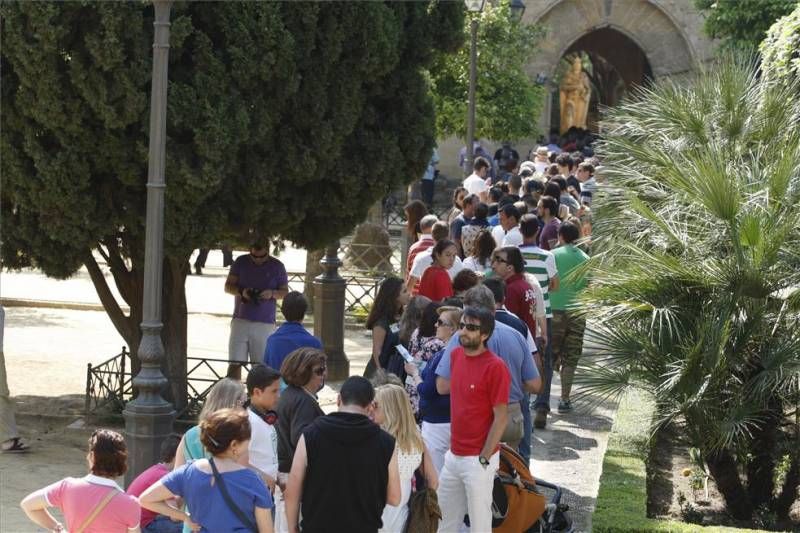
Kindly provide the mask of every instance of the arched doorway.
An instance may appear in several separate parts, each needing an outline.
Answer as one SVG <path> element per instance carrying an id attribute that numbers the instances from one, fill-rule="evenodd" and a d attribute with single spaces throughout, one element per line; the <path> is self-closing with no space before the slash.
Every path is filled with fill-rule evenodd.
<path id="1" fill-rule="evenodd" d="M 588 62 L 586 71 L 591 82 L 592 90 L 587 122 L 590 130 L 597 131 L 601 108 L 617 105 L 635 87 L 648 84 L 653 78 L 652 68 L 644 51 L 628 36 L 614 28 L 604 27 L 585 34 L 569 46 L 563 54 L 562 58 L 570 58 L 580 53 Z M 559 91 L 552 92 L 551 123 L 553 129 L 559 128 L 560 114 Z"/>

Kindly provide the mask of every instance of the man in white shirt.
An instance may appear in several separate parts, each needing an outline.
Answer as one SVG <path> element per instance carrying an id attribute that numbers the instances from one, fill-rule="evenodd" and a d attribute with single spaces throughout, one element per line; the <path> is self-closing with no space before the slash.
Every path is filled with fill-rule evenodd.
<path id="1" fill-rule="evenodd" d="M 280 373 L 272 368 L 258 363 L 252 367 L 247 377 L 246 384 L 249 397 L 248 416 L 251 427 L 251 438 L 249 446 L 249 459 L 250 465 L 273 491 L 278 480 L 277 435 L 275 425 L 277 421 L 277 415 L 275 411 L 280 393 Z"/>
<path id="2" fill-rule="evenodd" d="M 518 225 L 521 215 L 519 211 L 514 204 L 509 203 L 502 206 L 498 211 L 499 219 L 499 225 L 493 228 L 492 233 L 498 248 L 505 246 L 518 246 L 522 244 L 523 240 Z"/>
<path id="3" fill-rule="evenodd" d="M 487 196 L 489 187 L 486 183 L 486 179 L 491 165 L 488 160 L 482 157 L 477 157 L 474 162 L 473 167 L 473 173 L 464 180 L 462 186 L 466 189 L 469 194 L 476 194 L 482 202 L 487 202 Z"/>

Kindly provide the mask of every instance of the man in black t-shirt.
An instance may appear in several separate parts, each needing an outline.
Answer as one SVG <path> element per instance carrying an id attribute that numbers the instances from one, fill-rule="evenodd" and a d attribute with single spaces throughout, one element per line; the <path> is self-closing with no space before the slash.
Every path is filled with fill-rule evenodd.
<path id="1" fill-rule="evenodd" d="M 374 533 L 382 527 L 382 513 L 386 505 L 400 505 L 402 496 L 395 439 L 368 418 L 375 396 L 373 385 L 361 376 L 352 376 L 345 381 L 341 388 L 338 399 L 339 411 L 316 419 L 307 427 L 298 443 L 294 457 L 285 495 L 288 529 L 290 533 L 310 533 L 334 531 L 344 531 L 356 533 Z"/>

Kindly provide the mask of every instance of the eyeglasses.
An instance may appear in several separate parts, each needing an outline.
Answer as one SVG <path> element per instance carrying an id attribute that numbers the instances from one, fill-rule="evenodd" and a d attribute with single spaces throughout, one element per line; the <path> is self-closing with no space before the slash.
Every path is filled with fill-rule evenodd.
<path id="1" fill-rule="evenodd" d="M 318 376 L 322 376 L 326 372 L 327 368 L 326 366 L 321 366 L 323 367 L 320 367 L 313 369 L 313 373 Z"/>
<path id="2" fill-rule="evenodd" d="M 452 324 L 441 319 L 438 319 L 436 323 L 437 326 L 443 326 L 451 328 L 453 328 L 453 326 Z"/>
<path id="3" fill-rule="evenodd" d="M 480 325 L 476 324 L 467 324 L 463 322 L 459 323 L 460 329 L 465 329 L 472 332 L 475 332 L 480 330 Z"/>
<path id="4" fill-rule="evenodd" d="M 496 262 L 509 264 L 507 260 L 497 256 L 493 257 L 492 258 L 492 263 Z"/>

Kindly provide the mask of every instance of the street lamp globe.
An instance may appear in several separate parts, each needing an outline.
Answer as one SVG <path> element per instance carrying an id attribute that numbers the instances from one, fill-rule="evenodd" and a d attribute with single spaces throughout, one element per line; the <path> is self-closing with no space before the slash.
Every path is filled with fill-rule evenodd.
<path id="1" fill-rule="evenodd" d="M 482 12 L 485 4 L 486 0 L 465 0 L 465 3 L 467 10 L 473 13 L 478 13 Z"/>
<path id="2" fill-rule="evenodd" d="M 511 16 L 514 20 L 519 21 L 521 20 L 525 11 L 526 7 L 524 0 L 512 0 L 510 6 Z"/>

